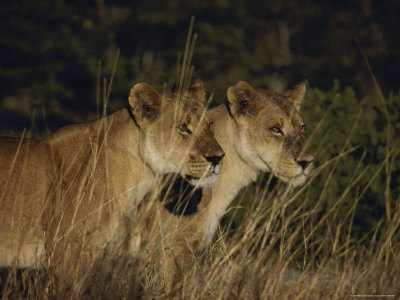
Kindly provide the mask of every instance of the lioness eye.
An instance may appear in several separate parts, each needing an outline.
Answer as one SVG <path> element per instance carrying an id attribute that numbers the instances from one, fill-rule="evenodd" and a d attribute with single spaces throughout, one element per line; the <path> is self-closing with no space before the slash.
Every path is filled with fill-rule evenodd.
<path id="1" fill-rule="evenodd" d="M 303 126 L 302 124 L 300 128 L 303 133 L 305 132 L 305 126 L 306 126 L 304 123 Z"/>
<path id="2" fill-rule="evenodd" d="M 279 127 L 275 126 L 271 128 L 270 127 L 271 132 L 276 135 L 283 135 L 283 132 L 282 131 Z"/>
<path id="3" fill-rule="evenodd" d="M 186 124 L 182 124 L 177 127 L 177 128 L 179 132 L 186 134 L 190 134 L 192 133 L 188 128 Z"/>
<path id="4" fill-rule="evenodd" d="M 212 131 L 214 130 L 214 121 L 212 120 L 210 120 L 208 124 L 208 128 Z"/>

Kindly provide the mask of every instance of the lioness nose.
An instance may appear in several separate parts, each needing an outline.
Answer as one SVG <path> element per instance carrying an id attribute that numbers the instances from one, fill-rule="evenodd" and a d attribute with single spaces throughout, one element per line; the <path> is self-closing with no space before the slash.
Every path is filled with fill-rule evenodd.
<path id="1" fill-rule="evenodd" d="M 208 162 L 212 163 L 213 166 L 215 166 L 219 164 L 222 159 L 224 155 L 223 153 L 222 155 L 218 156 L 205 156 L 205 158 Z"/>
<path id="2" fill-rule="evenodd" d="M 296 158 L 296 161 L 295 159 L 296 163 L 302 167 L 302 169 L 306 169 L 312 162 L 312 160 L 297 160 Z"/>

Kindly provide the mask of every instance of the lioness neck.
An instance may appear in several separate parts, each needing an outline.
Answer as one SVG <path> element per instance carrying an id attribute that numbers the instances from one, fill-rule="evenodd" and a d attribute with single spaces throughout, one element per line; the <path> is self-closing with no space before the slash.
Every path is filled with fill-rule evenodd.
<path id="1" fill-rule="evenodd" d="M 235 122 L 227 109 L 226 105 L 221 105 L 208 111 L 209 118 L 215 122 L 215 137 L 225 153 L 223 164 L 218 183 L 212 187 L 212 200 L 208 206 L 205 216 L 205 231 L 203 237 L 203 246 L 206 246 L 211 240 L 218 225 L 220 219 L 229 205 L 238 193 L 243 187 L 256 180 L 258 172 L 259 171 L 242 159 L 238 152 L 237 145 L 237 140 L 235 140 L 236 132 L 237 131 Z"/>
<path id="2" fill-rule="evenodd" d="M 155 176 L 140 156 L 139 146 L 140 140 L 140 130 L 131 118 L 127 110 L 123 109 L 111 115 L 89 123 L 66 126 L 45 140 L 49 145 L 54 155 L 54 160 L 57 168 L 62 168 L 61 172 L 67 177 L 77 174 L 83 178 L 88 177 L 90 172 L 96 172 L 97 176 L 104 178 L 109 187 L 100 188 L 101 192 L 106 191 L 107 197 L 113 200 L 121 210 L 125 210 L 141 201 L 152 185 Z M 137 200 L 136 203 L 127 203 L 133 199 Z M 80 171 L 82 166 L 86 168 L 85 172 Z M 69 165 L 62 165 L 61 162 L 68 162 Z M 78 185 L 80 180 L 75 180 Z"/>

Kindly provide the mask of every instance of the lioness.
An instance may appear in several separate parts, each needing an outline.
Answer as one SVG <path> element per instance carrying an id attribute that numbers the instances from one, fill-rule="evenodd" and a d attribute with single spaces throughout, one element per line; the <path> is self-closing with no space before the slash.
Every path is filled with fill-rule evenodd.
<path id="1" fill-rule="evenodd" d="M 177 216 L 170 213 L 170 203 L 181 197 L 179 193 L 182 188 L 175 189 L 176 182 L 172 184 L 169 193 L 162 193 L 162 201 L 154 204 L 155 210 L 150 213 L 160 215 L 161 237 L 164 242 L 164 264 L 169 291 L 176 282 L 178 273 L 184 269 L 190 269 L 193 253 L 210 243 L 218 225 L 220 219 L 233 199 L 242 188 L 255 180 L 259 172 L 270 172 L 277 177 L 293 186 L 297 186 L 304 183 L 312 167 L 313 156 L 306 144 L 305 126 L 299 112 L 305 93 L 305 87 L 303 83 L 295 86 L 282 94 L 261 89 L 254 90 L 247 82 L 240 81 L 234 86 L 230 87 L 227 91 L 228 103 L 211 109 L 207 113 L 208 118 L 214 122 L 215 137 L 225 152 L 224 165 L 221 172 L 219 182 L 212 187 L 185 193 L 190 199 L 184 199 L 182 203 L 175 201 L 179 205 L 188 206 L 198 204 L 195 210 L 186 216 Z"/>
<path id="2" fill-rule="evenodd" d="M 97 251 L 112 243 L 119 237 L 124 217 L 131 217 L 137 205 L 156 183 L 158 176 L 167 173 L 178 173 L 199 187 L 210 186 L 216 182 L 224 152 L 214 138 L 208 119 L 205 115 L 205 104 L 199 90 L 194 93 L 161 95 L 148 84 L 138 83 L 131 89 L 127 108 L 93 122 L 63 127 L 48 138 L 38 141 L 16 143 L 0 141 L 0 266 L 9 266 L 13 264 L 19 267 L 36 266 L 43 261 L 44 253 L 48 254 L 47 259 L 60 265 L 74 266 L 75 259 L 85 263 L 96 257 Z"/>

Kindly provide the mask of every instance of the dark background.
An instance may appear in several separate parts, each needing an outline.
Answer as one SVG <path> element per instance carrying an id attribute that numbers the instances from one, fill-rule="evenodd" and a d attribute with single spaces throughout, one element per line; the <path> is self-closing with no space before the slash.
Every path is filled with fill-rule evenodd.
<path id="1" fill-rule="evenodd" d="M 4 1 L 0 9 L 0 124 L 2 131 L 13 130 L 20 133 L 23 128 L 31 126 L 32 112 L 34 111 L 36 133 L 44 135 L 46 124 L 52 131 L 68 123 L 85 121 L 96 117 L 96 82 L 99 59 L 102 63 L 101 78 L 109 77 L 117 48 L 121 51 L 110 101 L 109 111 L 113 111 L 125 105 L 130 86 L 139 81 L 147 82 L 161 90 L 165 81 L 170 87 L 175 83 L 178 52 L 183 53 L 191 15 L 196 17 L 194 29 L 198 36 L 192 63 L 195 67 L 194 77 L 203 79 L 208 93 L 215 93 L 214 105 L 225 101 L 225 90 L 239 80 L 245 80 L 257 87 L 271 88 L 280 91 L 302 80 L 307 80 L 310 86 L 325 90 L 332 87 L 334 79 L 338 78 L 342 86 L 352 86 L 359 97 L 370 97 L 373 85 L 360 51 L 364 51 L 370 62 L 384 94 L 398 90 L 400 74 L 400 1 L 394 1 L 234 1 L 221 0 L 203 1 L 183 1 L 179 0 L 161 1 L 74 1 L 59 0 L 55 1 Z"/>
<path id="2" fill-rule="evenodd" d="M 305 79 L 308 87 L 303 113 L 308 133 L 315 132 L 309 142 L 316 156 L 316 167 L 338 155 L 342 150 L 356 146 L 360 148 L 325 169 L 298 201 L 308 201 L 317 221 L 339 199 L 343 199 L 335 214 L 345 217 L 352 206 L 358 202 L 351 234 L 358 238 L 371 233 L 380 223 L 379 232 L 383 232 L 396 212 L 400 209 L 400 99 L 399 90 L 400 68 L 400 1 L 379 0 L 325 1 L 235 1 L 229 0 L 185 1 L 181 0 L 131 1 L 84 1 L 57 0 L 51 1 L 3 1 L 0 8 L 0 133 L 20 134 L 25 127 L 35 135 L 46 135 L 66 124 L 96 119 L 98 110 L 96 102 L 97 79 L 109 78 L 118 48 L 120 53 L 108 108 L 110 113 L 126 105 L 130 88 L 137 82 L 147 82 L 161 91 L 165 82 L 170 89 L 175 83 L 178 53 L 183 53 L 191 16 L 196 18 L 194 29 L 198 36 L 192 63 L 195 68 L 194 77 L 203 79 L 208 93 L 215 93 L 213 105 L 224 102 L 226 89 L 240 80 L 246 80 L 253 86 L 281 91 Z M 379 97 L 373 78 L 361 53 L 365 54 L 384 97 Z M 320 198 L 324 204 L 320 207 L 313 207 Z M 330 234 L 323 228 L 321 235 Z M 97 71 L 101 60 L 101 73 Z M 350 191 L 343 192 L 351 185 Z M 354 180 L 362 172 L 361 178 Z"/>

